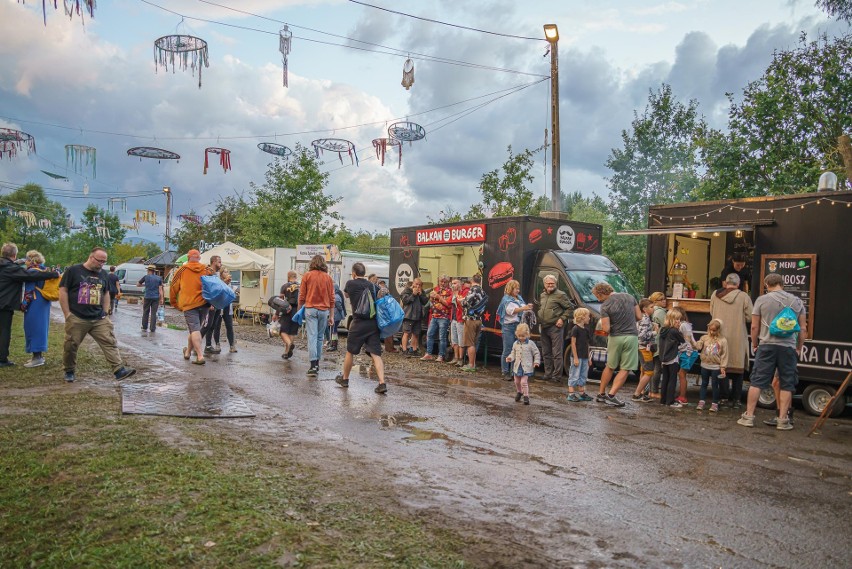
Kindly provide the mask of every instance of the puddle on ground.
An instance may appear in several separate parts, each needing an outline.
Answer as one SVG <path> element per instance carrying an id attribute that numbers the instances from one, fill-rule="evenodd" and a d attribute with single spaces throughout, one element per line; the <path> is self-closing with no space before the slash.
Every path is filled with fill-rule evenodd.
<path id="1" fill-rule="evenodd" d="M 410 430 L 412 434 L 408 437 L 404 437 L 404 440 L 412 440 L 416 441 L 431 440 L 444 440 L 451 444 L 452 441 L 446 434 L 434 431 L 424 430 L 412 427 Z"/>
<path id="2" fill-rule="evenodd" d="M 391 427 L 400 426 L 404 427 L 411 423 L 420 422 L 424 422 L 428 420 L 428 418 L 420 417 L 405 413 L 399 413 L 391 415 L 372 415 L 373 418 L 378 418 L 381 427 Z"/>

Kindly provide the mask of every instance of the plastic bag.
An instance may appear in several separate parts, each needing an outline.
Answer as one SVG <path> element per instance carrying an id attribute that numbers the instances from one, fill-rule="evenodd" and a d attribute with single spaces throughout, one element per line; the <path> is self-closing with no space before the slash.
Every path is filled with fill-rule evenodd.
<path id="1" fill-rule="evenodd" d="M 305 310 L 305 306 L 302 306 L 291 318 L 292 322 L 296 323 L 298 325 L 302 325 L 304 320 Z"/>
<path id="2" fill-rule="evenodd" d="M 157 311 L 157 322 L 160 326 L 164 325 L 165 319 L 165 313 L 164 306 L 160 305 Z"/>
<path id="3" fill-rule="evenodd" d="M 278 337 L 280 333 L 280 324 L 277 320 L 267 325 L 267 332 L 270 338 Z"/>
<path id="4" fill-rule="evenodd" d="M 395 334 L 401 327 L 404 316 L 404 312 L 396 299 L 389 295 L 386 295 L 376 300 L 375 305 L 377 322 L 380 329 L 380 338 L 386 338 Z"/>
<path id="5" fill-rule="evenodd" d="M 201 276 L 202 288 L 202 297 L 217 309 L 223 309 L 233 303 L 236 298 L 236 294 L 233 289 L 217 276 Z"/>

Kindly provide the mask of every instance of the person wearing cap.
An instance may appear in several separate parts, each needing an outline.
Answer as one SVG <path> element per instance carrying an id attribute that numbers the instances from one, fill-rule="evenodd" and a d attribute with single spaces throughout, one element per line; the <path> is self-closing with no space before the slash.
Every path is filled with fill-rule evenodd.
<path id="1" fill-rule="evenodd" d="M 156 332 L 156 314 L 158 307 L 164 305 L 164 290 L 162 278 L 156 274 L 156 265 L 147 265 L 147 274 L 138 281 L 138 286 L 144 286 L 142 332 L 147 331 L 150 323 L 150 332 Z"/>
<path id="2" fill-rule="evenodd" d="M 188 343 L 183 349 L 183 356 L 185 360 L 190 360 L 194 351 L 196 357 L 195 364 L 203 365 L 205 361 L 202 350 L 202 330 L 213 315 L 209 305 L 202 295 L 202 284 L 201 277 L 211 275 L 211 270 L 207 265 L 200 262 L 201 254 L 197 249 L 191 249 L 187 254 L 187 262 L 176 270 L 170 286 L 170 304 L 182 311 L 189 331 Z"/>
<path id="3" fill-rule="evenodd" d="M 751 299 L 748 294 L 740 290 L 740 277 L 735 273 L 730 273 L 725 277 L 722 288 L 716 291 L 711 297 L 710 308 L 711 317 L 725 322 L 725 336 L 728 346 L 728 362 L 722 393 L 729 393 L 729 398 L 732 408 L 741 406 L 742 387 L 744 374 L 749 365 L 749 351 L 747 327 L 751 322 L 753 306 Z"/>

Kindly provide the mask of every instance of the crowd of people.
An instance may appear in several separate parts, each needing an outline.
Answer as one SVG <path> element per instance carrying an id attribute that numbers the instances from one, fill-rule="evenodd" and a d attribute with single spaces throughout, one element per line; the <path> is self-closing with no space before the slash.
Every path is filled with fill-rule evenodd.
<path id="1" fill-rule="evenodd" d="M 710 300 L 711 320 L 704 335 L 696 340 L 686 312 L 677 306 L 667 309 L 667 297 L 659 291 L 640 301 L 602 281 L 591 290 L 600 304 L 599 332 L 607 337 L 607 357 L 596 398 L 586 394 L 590 348 L 594 341 L 589 309 L 574 306 L 566 293 L 557 288 L 557 276 L 545 275 L 541 297 L 534 303 L 524 301 L 518 280 L 509 280 L 496 310 L 502 338 L 501 371 L 506 380 L 515 382 L 515 401 L 530 404 L 529 380 L 536 368 L 543 367 L 542 379 L 562 381 L 566 330 L 570 349 L 567 401 L 574 403 L 594 400 L 617 408 L 626 406 L 619 394 L 631 370 L 640 370 L 632 401 L 656 402 L 679 410 L 687 405 L 687 372 L 698 362 L 700 371 L 698 410 L 705 410 L 710 395 L 709 411 L 715 413 L 727 401 L 731 407 L 741 408 L 743 376 L 749 364 L 749 346 L 754 358 L 745 410 L 736 422 L 751 428 L 760 391 L 773 386 L 779 404 L 777 418 L 766 422 L 781 430 L 792 429 L 791 403 L 797 380 L 797 355 L 807 334 L 804 306 L 797 297 L 784 291 L 780 275 L 770 274 L 763 280 L 766 291 L 754 304 L 743 289 L 742 266 L 733 265 Z M 99 345 L 117 380 L 132 376 L 136 370 L 123 364 L 109 315 L 118 309 L 114 299 L 122 292 L 114 271 L 103 270 L 108 258 L 105 248 L 95 247 L 85 262 L 67 267 L 62 274 L 47 269 L 43 255 L 33 250 L 19 263 L 15 244 L 5 243 L 0 251 L 0 368 L 16 365 L 8 359 L 13 312 L 23 310 L 26 351 L 33 355 L 24 368 L 45 365 L 51 301 L 58 300 L 66 321 L 63 360 L 66 382 L 75 381 L 77 349 L 88 334 Z M 382 354 L 388 338 L 383 338 L 375 314 L 375 302 L 389 293 L 385 283 L 366 273 L 363 263 L 354 263 L 350 279 L 341 291 L 330 276 L 324 257 L 316 255 L 300 283 L 294 270 L 280 289 L 273 318 L 284 347 L 283 360 L 292 359 L 299 327 L 305 325 L 310 377 L 317 377 L 323 352 L 338 350 L 337 330 L 346 316 L 345 298 L 349 299 L 352 311 L 342 372 L 335 379 L 340 388 L 347 388 L 354 359 L 363 349 L 371 359 L 379 382 L 375 392 L 387 393 Z M 466 279 L 442 275 L 433 289 L 426 291 L 420 278 L 411 279 L 399 297 L 403 313 L 401 350 L 405 356 L 454 364 L 464 371 L 475 371 L 483 317 L 488 301 L 479 272 Z M 219 334 L 223 322 L 231 352 L 236 352 L 231 305 L 218 310 L 203 297 L 202 277 L 217 276 L 229 287 L 232 278 L 217 255 L 202 264 L 200 251 L 193 249 L 172 277 L 170 303 L 182 312 L 189 332 L 183 358 L 203 366 L 206 354 L 220 353 Z M 138 284 L 144 287 L 142 329 L 153 333 L 164 302 L 163 282 L 152 265 Z M 425 353 L 421 356 L 419 341 L 427 320 Z M 531 337 L 534 329 L 540 330 L 541 351 Z"/>

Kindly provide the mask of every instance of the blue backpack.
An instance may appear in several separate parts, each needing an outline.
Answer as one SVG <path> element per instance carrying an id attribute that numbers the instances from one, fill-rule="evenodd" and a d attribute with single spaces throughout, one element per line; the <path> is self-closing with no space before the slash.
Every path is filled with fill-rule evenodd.
<path id="1" fill-rule="evenodd" d="M 783 306 L 782 310 L 778 313 L 768 325 L 769 334 L 776 337 L 787 338 L 800 331 L 801 329 L 798 323 L 798 317 L 795 311 L 791 308 L 795 298 L 787 305 L 775 295 L 774 300 L 778 301 Z"/>
<path id="2" fill-rule="evenodd" d="M 236 297 L 235 293 L 230 286 L 225 283 L 217 276 L 201 276 L 202 290 L 202 297 L 217 309 L 223 309 L 233 303 Z"/>

